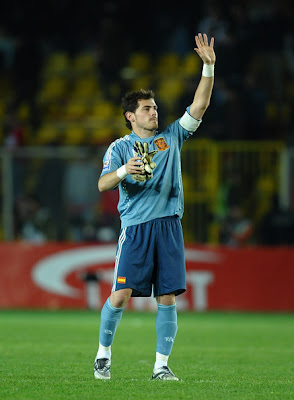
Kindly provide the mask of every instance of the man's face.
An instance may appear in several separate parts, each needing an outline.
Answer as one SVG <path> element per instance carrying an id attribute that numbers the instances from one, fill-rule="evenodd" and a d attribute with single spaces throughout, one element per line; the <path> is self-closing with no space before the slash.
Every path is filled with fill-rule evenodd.
<path id="1" fill-rule="evenodd" d="M 143 99 L 138 101 L 139 106 L 136 110 L 135 113 L 132 113 L 133 119 L 132 123 L 133 122 L 135 123 L 138 128 L 150 131 L 155 131 L 158 127 L 158 114 L 157 110 L 158 108 L 154 100 L 155 99 Z"/>

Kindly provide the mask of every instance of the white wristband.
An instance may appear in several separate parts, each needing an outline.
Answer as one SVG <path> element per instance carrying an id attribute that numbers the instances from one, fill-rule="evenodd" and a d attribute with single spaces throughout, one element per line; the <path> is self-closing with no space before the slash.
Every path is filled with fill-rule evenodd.
<path id="1" fill-rule="evenodd" d="M 194 118 L 186 111 L 180 120 L 179 123 L 184 129 L 190 132 L 195 132 L 199 126 L 202 121 L 201 119 L 199 120 L 198 120 Z"/>
<path id="2" fill-rule="evenodd" d="M 126 166 L 124 164 L 122 167 L 118 168 L 116 172 L 117 172 L 117 176 L 122 180 L 125 179 L 128 174 L 126 170 Z"/>
<path id="3" fill-rule="evenodd" d="M 211 65 L 205 64 L 203 64 L 202 76 L 207 77 L 213 77 L 214 75 L 214 64 L 209 64 Z"/>

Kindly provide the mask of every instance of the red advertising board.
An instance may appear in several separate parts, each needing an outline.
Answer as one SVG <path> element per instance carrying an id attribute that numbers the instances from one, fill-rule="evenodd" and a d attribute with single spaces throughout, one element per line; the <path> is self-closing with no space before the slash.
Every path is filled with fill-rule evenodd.
<path id="1" fill-rule="evenodd" d="M 100 309 L 111 291 L 116 244 L 102 245 L 49 243 L 40 245 L 24 243 L 1 243 L 0 248 L 0 309 L 23 308 L 81 309 L 86 308 Z M 294 311 L 294 248 L 253 248 L 235 249 L 194 245 L 186 247 L 187 283 L 187 292 L 177 298 L 177 309 L 182 310 L 198 310 L 285 311 Z M 128 309 L 145 310 L 155 309 L 156 304 L 153 298 L 132 298 L 128 305 Z"/>

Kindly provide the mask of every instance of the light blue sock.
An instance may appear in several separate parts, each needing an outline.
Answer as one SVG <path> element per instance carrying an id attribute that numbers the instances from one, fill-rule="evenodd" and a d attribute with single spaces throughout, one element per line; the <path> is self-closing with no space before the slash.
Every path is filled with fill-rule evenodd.
<path id="1" fill-rule="evenodd" d="M 169 306 L 158 304 L 158 310 L 156 319 L 156 323 L 157 343 L 156 352 L 165 355 L 169 356 L 171 352 L 176 335 L 178 327 L 177 326 L 177 317 L 176 304 L 170 305 Z"/>
<path id="2" fill-rule="evenodd" d="M 117 327 L 121 319 L 124 308 L 117 308 L 112 306 L 110 302 L 109 297 L 103 307 L 101 313 L 100 330 L 99 337 L 99 341 L 103 346 L 107 347 L 111 345 L 113 341 Z"/>

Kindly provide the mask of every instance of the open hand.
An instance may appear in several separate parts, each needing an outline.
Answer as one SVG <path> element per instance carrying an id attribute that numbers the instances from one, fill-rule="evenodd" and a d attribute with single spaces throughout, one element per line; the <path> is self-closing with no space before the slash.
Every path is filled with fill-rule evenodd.
<path id="1" fill-rule="evenodd" d="M 198 54 L 204 63 L 207 64 L 212 65 L 210 64 L 215 64 L 216 58 L 216 56 L 214 50 L 214 39 L 212 36 L 210 43 L 211 44 L 209 44 L 207 35 L 205 34 L 197 33 L 199 34 L 195 36 L 195 39 L 197 47 L 193 49 L 198 53 Z"/>

